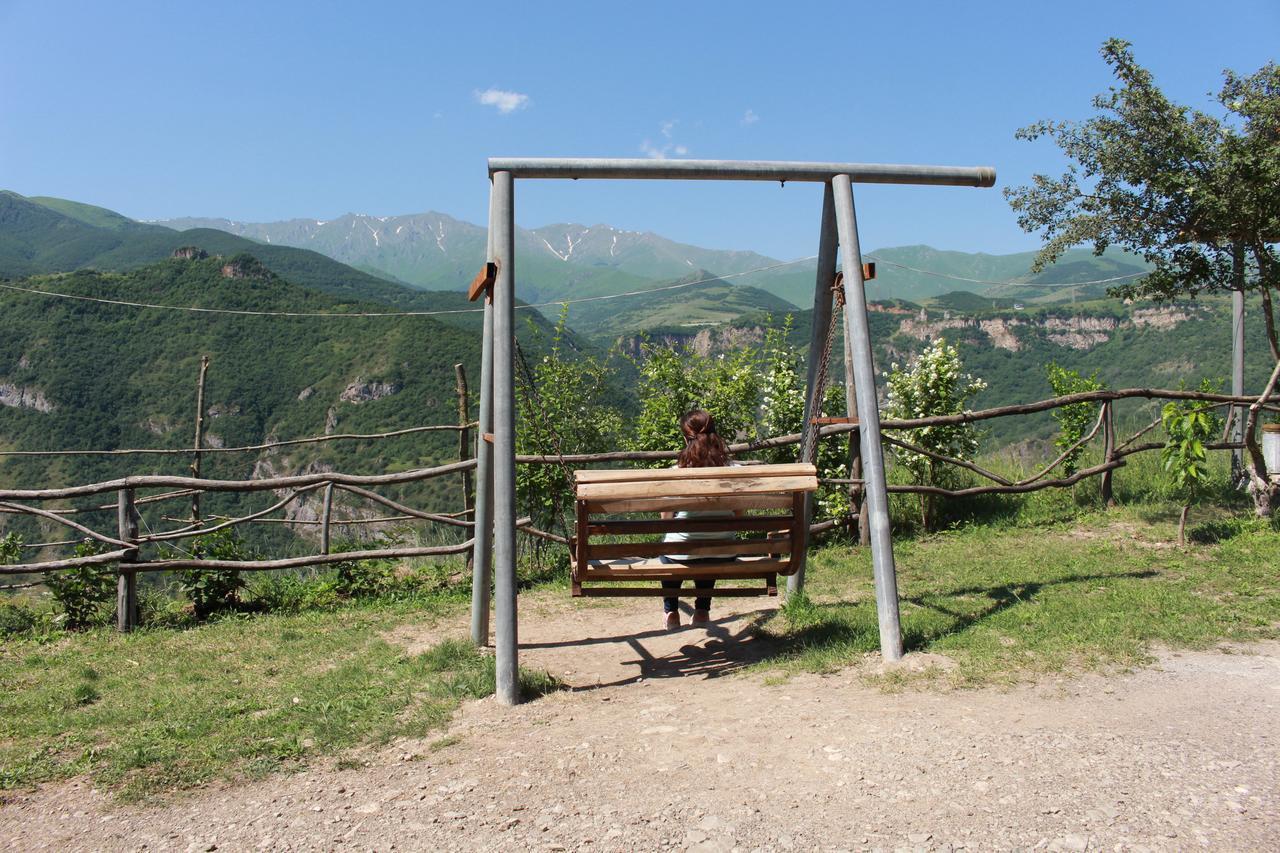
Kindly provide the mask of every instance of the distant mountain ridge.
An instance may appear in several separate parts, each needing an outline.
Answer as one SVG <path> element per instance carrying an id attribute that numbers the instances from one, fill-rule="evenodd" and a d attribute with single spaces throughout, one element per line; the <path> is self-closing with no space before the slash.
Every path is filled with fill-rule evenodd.
<path id="1" fill-rule="evenodd" d="M 705 249 L 648 232 L 626 231 L 609 226 L 560 223 L 533 229 L 516 228 L 517 274 L 522 297 L 530 301 L 550 301 L 636 290 L 646 282 L 675 280 L 695 270 L 706 270 L 734 285 L 749 285 L 804 308 L 812 304 L 814 261 L 789 263 L 751 251 Z M 374 216 L 350 213 L 332 220 L 296 219 L 270 223 L 243 223 L 225 219 L 183 218 L 151 223 L 176 228 L 214 228 L 264 243 L 309 248 L 354 267 L 430 289 L 460 289 L 469 281 L 484 254 L 487 233 L 483 227 L 437 212 L 395 216 Z M 939 250 L 922 245 L 884 248 L 870 254 L 885 261 L 867 291 L 872 299 L 901 298 L 919 302 L 959 289 L 981 294 L 1001 286 L 1000 296 L 1027 299 L 1047 297 L 1051 289 L 1003 286 L 991 282 L 1018 281 L 1043 285 L 1098 280 L 1147 270 L 1142 259 L 1115 250 L 1098 259 L 1087 249 L 1070 250 L 1059 263 L 1037 276 L 1029 272 L 1035 252 L 1000 255 Z"/>

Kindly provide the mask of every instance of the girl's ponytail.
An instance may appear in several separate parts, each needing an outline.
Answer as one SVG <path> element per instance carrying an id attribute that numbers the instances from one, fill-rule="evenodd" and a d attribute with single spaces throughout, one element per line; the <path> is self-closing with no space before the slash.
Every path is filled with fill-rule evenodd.
<path id="1" fill-rule="evenodd" d="M 679 454 L 678 467 L 706 467 L 725 466 L 730 464 L 726 446 L 717 432 L 714 420 L 708 412 L 696 408 L 684 415 L 681 419 L 680 427 L 687 445 Z"/>

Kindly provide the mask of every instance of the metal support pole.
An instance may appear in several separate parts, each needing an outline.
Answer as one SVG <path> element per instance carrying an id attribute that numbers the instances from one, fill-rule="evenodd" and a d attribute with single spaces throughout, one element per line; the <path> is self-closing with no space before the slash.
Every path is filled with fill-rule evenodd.
<path id="1" fill-rule="evenodd" d="M 839 239 L 842 252 L 846 302 L 844 316 L 845 331 L 853 358 L 859 421 L 859 429 L 866 487 L 864 498 L 868 503 L 875 588 L 882 655 L 889 662 L 902 658 L 902 640 L 899 617 L 899 607 L 876 388 L 862 265 L 851 179 L 849 175 L 837 175 L 832 180 Z"/>
<path id="2" fill-rule="evenodd" d="M 1232 363 L 1231 394 L 1235 396 L 1244 396 L 1245 325 L 1245 295 L 1241 289 L 1232 290 Z M 1248 481 L 1245 471 L 1244 451 L 1240 447 L 1232 450 L 1231 476 L 1233 485 L 1242 485 Z M 1230 411 L 1231 425 L 1230 441 L 1243 442 L 1243 431 L 1245 415 L 1245 408 L 1241 406 L 1233 406 Z M 1237 263 L 1241 270 L 1239 278 L 1243 279 L 1243 251 L 1237 255 Z"/>
<path id="3" fill-rule="evenodd" d="M 496 694 L 499 702 L 511 706 L 519 702 L 516 563 L 515 402 L 513 349 L 514 337 L 514 179 L 510 172 L 498 171 L 493 174 L 493 205 L 494 245 L 498 270 L 494 288 L 493 325 L 493 492 L 496 637 L 495 642 L 496 672 Z"/>
<path id="4" fill-rule="evenodd" d="M 477 467 L 475 481 L 474 543 L 473 547 L 471 633 L 472 642 L 478 646 L 488 645 L 489 636 L 492 572 L 493 504 L 493 445 L 487 437 L 493 434 L 493 384 L 494 362 L 493 356 L 494 308 L 492 299 L 486 294 L 484 301 L 478 420 L 476 447 Z M 489 239 L 486 260 L 493 261 L 493 218 L 491 201 Z"/>
<path id="5" fill-rule="evenodd" d="M 836 272 L 838 243 L 832 186 L 828 183 L 824 186 L 811 335 L 807 365 L 804 419 L 801 431 L 803 437 L 800 452 L 800 461 L 805 462 L 817 457 L 817 435 L 811 424 L 811 419 L 822 415 L 821 400 L 813 400 L 820 360 L 827 345 L 826 337 L 830 329 L 833 296 L 831 288 Z M 804 525 L 805 549 L 799 553 L 799 568 L 787 580 L 787 596 L 802 592 L 807 566 L 808 530 L 813 514 L 815 495 L 810 493 L 806 496 Z"/>
<path id="6" fill-rule="evenodd" d="M 138 625 L 137 574 L 132 569 L 119 572 L 117 583 L 117 631 L 122 632 L 130 632 Z M 118 538 L 122 540 L 136 545 L 139 534 L 138 516 L 136 510 L 134 489 L 126 488 L 118 492 Z M 136 547 L 123 558 L 121 562 L 134 563 L 138 562 L 138 551 Z"/>

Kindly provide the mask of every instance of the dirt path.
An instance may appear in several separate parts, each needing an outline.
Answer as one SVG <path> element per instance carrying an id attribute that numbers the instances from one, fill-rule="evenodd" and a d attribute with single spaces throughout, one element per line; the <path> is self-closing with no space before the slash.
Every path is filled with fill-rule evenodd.
<path id="1" fill-rule="evenodd" d="M 1093 676 L 1011 690 L 886 695 L 864 686 L 854 672 L 769 683 L 759 674 L 734 674 L 760 655 L 758 641 L 738 636 L 770 604 L 730 603 L 711 630 L 661 631 L 654 601 L 605 602 L 566 607 L 563 600 L 539 598 L 522 603 L 522 663 L 558 674 L 575 689 L 514 709 L 477 701 L 459 712 L 441 748 L 440 733 L 373 754 L 361 770 L 319 769 L 251 784 L 205 790 L 166 806 L 118 808 L 82 782 L 47 787 L 0 810 L 0 844 L 10 849 L 311 850 L 315 849 L 438 850 L 581 850 L 1034 849 L 1154 849 L 1275 850 L 1280 844 L 1280 642 L 1240 650 L 1167 654 L 1147 670 L 1109 678 Z M 442 630 L 426 628 L 396 638 L 421 643 Z"/>

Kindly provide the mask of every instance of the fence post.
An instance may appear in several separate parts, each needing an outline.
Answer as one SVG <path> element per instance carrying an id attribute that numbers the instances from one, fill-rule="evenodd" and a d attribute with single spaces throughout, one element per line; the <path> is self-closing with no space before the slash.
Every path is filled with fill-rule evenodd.
<path id="1" fill-rule="evenodd" d="M 117 616 L 117 631 L 122 632 L 132 631 L 138 624 L 137 577 L 135 570 L 121 570 L 118 575 L 116 612 Z M 131 487 L 118 491 L 118 539 L 136 545 L 138 538 L 138 522 L 134 491 Z M 139 561 L 139 550 L 135 547 L 122 558 L 121 563 L 135 563 Z"/>
<path id="2" fill-rule="evenodd" d="M 207 372 L 211 358 L 205 354 L 201 359 L 197 385 L 193 460 L 190 467 L 193 478 L 199 478 L 201 469 L 201 455 L 204 413 L 204 401 Z M 201 491 L 193 491 L 191 502 L 192 523 L 198 526 L 202 525 L 201 508 Z"/>
<path id="3" fill-rule="evenodd" d="M 330 482 L 326 484 L 323 497 L 321 535 L 321 553 L 326 555 L 330 553 L 330 530 L 334 484 Z"/>
<path id="4" fill-rule="evenodd" d="M 465 461 L 468 457 L 470 429 L 466 426 L 469 422 L 469 389 L 464 364 L 458 362 L 455 367 L 459 425 L 458 438 L 458 461 Z M 462 497 L 462 507 L 465 513 L 473 508 L 472 476 L 470 469 L 461 472 Z"/>
<path id="5" fill-rule="evenodd" d="M 1104 456 L 1104 463 L 1109 464 L 1115 460 L 1115 435 L 1113 415 L 1113 409 L 1111 401 L 1104 401 L 1103 406 Z M 1105 508 L 1115 507 L 1115 501 L 1113 495 L 1112 468 L 1103 472 L 1100 483 L 1101 499 Z"/>

